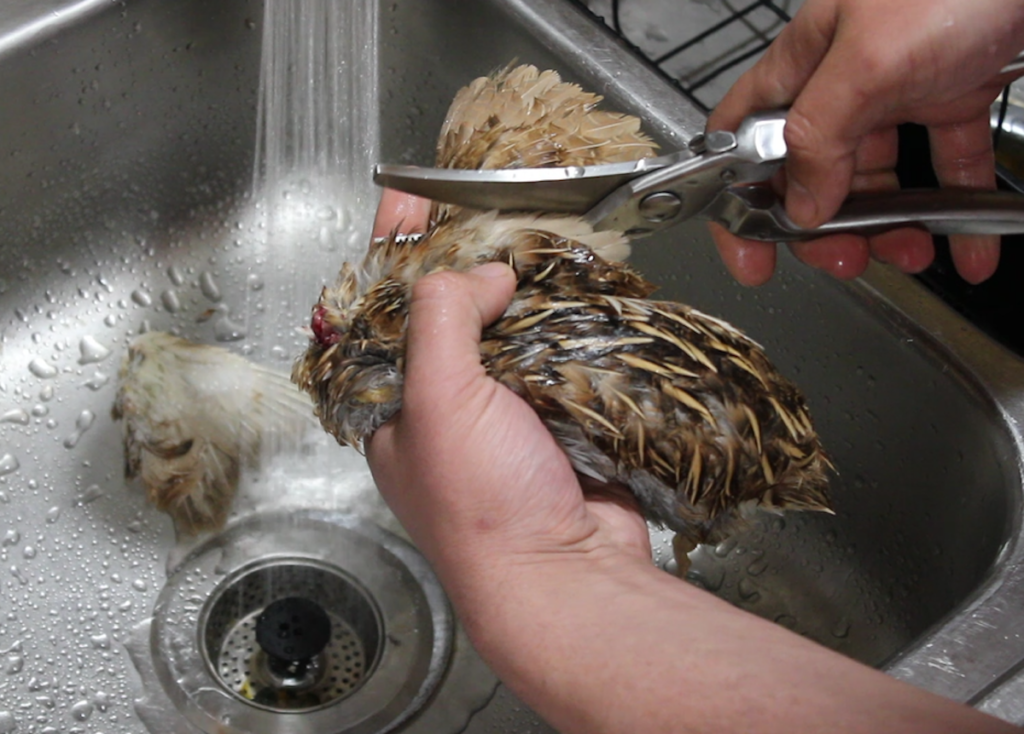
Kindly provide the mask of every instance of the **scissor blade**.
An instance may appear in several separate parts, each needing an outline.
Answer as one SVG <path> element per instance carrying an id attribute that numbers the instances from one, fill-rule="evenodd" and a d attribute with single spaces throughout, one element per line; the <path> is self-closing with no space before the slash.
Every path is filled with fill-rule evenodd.
<path id="1" fill-rule="evenodd" d="M 589 166 L 487 170 L 442 169 L 380 164 L 374 169 L 374 183 L 441 202 L 485 210 L 535 211 L 583 214 L 619 187 L 640 176 L 663 167 L 674 160 L 673 155 L 635 161 Z"/>

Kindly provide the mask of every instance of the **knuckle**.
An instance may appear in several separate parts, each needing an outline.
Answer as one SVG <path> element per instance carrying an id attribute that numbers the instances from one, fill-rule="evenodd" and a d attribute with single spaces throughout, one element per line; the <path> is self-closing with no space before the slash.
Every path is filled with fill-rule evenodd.
<path id="1" fill-rule="evenodd" d="M 828 155 L 830 143 L 822 125 L 808 115 L 806 111 L 795 105 L 788 114 L 784 134 L 789 156 L 816 160 Z"/>
<path id="2" fill-rule="evenodd" d="M 795 160 L 803 167 L 823 171 L 855 156 L 859 141 L 855 139 L 848 139 L 818 119 L 800 105 L 795 105 L 788 114 L 784 135 L 788 152 L 787 157 Z"/>
<path id="3" fill-rule="evenodd" d="M 906 75 L 904 51 L 901 45 L 865 40 L 864 42 L 853 44 L 850 50 L 851 57 L 850 61 L 851 67 L 857 69 L 856 79 L 862 82 L 851 86 L 854 92 L 866 97 L 875 91 L 871 88 L 882 85 L 886 85 Z"/>

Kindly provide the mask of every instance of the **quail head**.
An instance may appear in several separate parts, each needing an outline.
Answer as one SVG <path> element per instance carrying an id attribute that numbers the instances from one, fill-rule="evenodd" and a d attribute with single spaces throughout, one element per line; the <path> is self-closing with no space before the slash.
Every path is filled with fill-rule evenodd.
<path id="1" fill-rule="evenodd" d="M 428 229 L 421 239 L 393 236 L 374 242 L 360 265 L 344 264 L 336 283 L 324 288 L 312 316 L 310 344 L 293 369 L 293 379 L 311 395 L 321 424 L 341 443 L 357 447 L 401 408 L 403 360 L 410 288 L 419 277 L 441 269 L 464 271 L 491 260 L 511 263 L 518 277 L 517 292 L 504 315 L 482 333 L 481 360 L 488 374 L 530 403 L 581 474 L 630 487 L 646 517 L 677 532 L 677 555 L 703 542 L 718 542 L 734 532 L 753 508 L 829 511 L 827 472 L 830 467 L 800 391 L 777 372 L 759 345 L 726 322 L 681 304 L 648 299 L 656 288 L 622 262 L 629 248 L 621 232 L 594 232 L 580 217 L 474 211 L 435 203 Z M 438 141 L 438 167 L 487 168 L 588 165 L 651 157 L 655 148 L 634 117 L 596 109 L 600 98 L 560 79 L 556 73 L 522 65 L 477 80 L 459 92 L 448 113 Z"/>
<path id="2" fill-rule="evenodd" d="M 243 467 L 256 463 L 262 451 L 289 446 L 313 425 L 309 400 L 285 376 L 255 364 L 222 348 L 195 343 L 163 332 L 147 332 L 131 341 L 119 371 L 119 385 L 112 412 L 114 420 L 123 420 L 126 478 L 140 478 L 151 503 L 172 516 L 178 533 L 188 535 L 221 527 L 227 518 Z"/>

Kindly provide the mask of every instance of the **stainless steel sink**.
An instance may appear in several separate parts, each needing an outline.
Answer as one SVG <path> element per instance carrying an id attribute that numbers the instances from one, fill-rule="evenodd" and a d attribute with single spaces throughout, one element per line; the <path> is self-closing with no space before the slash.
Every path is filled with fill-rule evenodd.
<path id="1" fill-rule="evenodd" d="M 119 431 L 109 417 L 116 366 L 128 338 L 146 325 L 213 342 L 217 323 L 195 319 L 210 308 L 246 327 L 230 333 L 233 348 L 286 370 L 302 338 L 261 324 L 262 317 L 301 326 L 316 295 L 315 287 L 267 304 L 261 283 L 282 270 L 319 282 L 333 276 L 337 252 L 298 263 L 289 242 L 270 243 L 254 254 L 251 210 L 262 4 L 254 0 L 167 0 L 7 2 L 0 5 L 0 418 L 0 733 L 62 730 L 145 731 L 132 706 L 140 684 L 121 643 L 153 612 L 173 540 L 169 522 L 123 480 Z M 877 266 L 855 284 L 841 284 L 784 258 L 779 276 L 761 290 L 741 289 L 726 276 L 701 225 L 692 225 L 637 244 L 633 263 L 662 286 L 661 294 L 729 319 L 764 344 L 786 374 L 802 386 L 840 474 L 833 485 L 838 515 L 769 517 L 734 542 L 696 552 L 691 579 L 730 601 L 914 684 L 1020 722 L 1024 716 L 1011 705 L 1024 655 L 1024 553 L 1019 544 L 1024 365 L 909 279 Z M 400 0 L 380 4 L 381 157 L 388 162 L 428 163 L 445 108 L 456 88 L 514 58 L 547 67 L 606 95 L 610 105 L 639 115 L 666 149 L 680 145 L 703 127 L 703 116 L 599 26 L 571 4 L 539 0 Z M 502 689 L 469 723 L 470 732 L 545 730 L 507 691 Z M 669 565 L 668 538 L 655 530 L 657 561 Z"/>

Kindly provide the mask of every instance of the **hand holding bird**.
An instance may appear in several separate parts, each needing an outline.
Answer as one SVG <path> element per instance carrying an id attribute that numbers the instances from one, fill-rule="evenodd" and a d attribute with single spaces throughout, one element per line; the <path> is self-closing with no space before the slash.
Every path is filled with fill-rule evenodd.
<path id="1" fill-rule="evenodd" d="M 565 453 L 530 406 L 485 373 L 479 362 L 480 330 L 504 311 L 516 284 L 509 267 L 492 262 L 467 274 L 447 272 L 421 279 L 413 288 L 410 309 L 410 338 L 404 388 L 406 398 L 400 415 L 377 431 L 368 445 L 368 455 L 379 489 L 413 539 L 441 573 L 450 568 L 465 573 L 467 558 L 488 566 L 498 557 L 510 565 L 533 562 L 549 554 L 554 558 L 629 555 L 641 561 L 651 558 L 647 527 L 629 493 L 586 495 Z M 448 589 L 462 588 L 458 583 L 444 584 Z"/>

